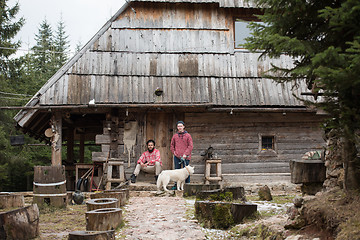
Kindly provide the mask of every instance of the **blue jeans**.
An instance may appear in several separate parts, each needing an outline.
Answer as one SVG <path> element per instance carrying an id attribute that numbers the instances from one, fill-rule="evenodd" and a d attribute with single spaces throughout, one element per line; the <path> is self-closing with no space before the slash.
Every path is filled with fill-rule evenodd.
<path id="1" fill-rule="evenodd" d="M 178 169 L 186 167 L 182 165 L 185 165 L 183 164 L 184 163 L 180 164 L 181 160 L 178 157 L 174 156 L 174 163 L 175 169 Z M 186 180 L 185 183 L 190 183 L 190 174 L 189 176 Z M 186 166 L 190 165 L 189 164 L 190 160 L 186 160 L 185 158 Z"/>

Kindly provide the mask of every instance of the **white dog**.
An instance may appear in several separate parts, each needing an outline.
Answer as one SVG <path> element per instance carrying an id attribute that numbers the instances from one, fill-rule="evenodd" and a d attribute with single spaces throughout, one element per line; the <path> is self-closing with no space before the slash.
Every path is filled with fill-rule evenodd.
<path id="1" fill-rule="evenodd" d="M 170 181 L 175 181 L 177 184 L 177 190 L 184 190 L 184 187 L 185 181 L 190 174 L 191 176 L 194 172 L 194 167 L 193 167 L 189 165 L 184 168 L 172 170 L 165 170 L 160 173 L 158 177 L 157 184 L 157 188 L 159 193 L 161 186 L 162 186 L 164 190 L 168 192 L 167 186 Z"/>

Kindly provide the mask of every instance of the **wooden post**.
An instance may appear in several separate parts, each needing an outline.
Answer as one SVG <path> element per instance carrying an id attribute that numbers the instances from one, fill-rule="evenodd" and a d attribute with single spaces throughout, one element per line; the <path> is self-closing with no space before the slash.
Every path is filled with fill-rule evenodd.
<path id="1" fill-rule="evenodd" d="M 74 163 L 74 128 L 70 127 L 69 127 L 68 131 L 67 142 L 67 163 L 72 164 Z"/>
<path id="2" fill-rule="evenodd" d="M 62 149 L 62 116 L 61 112 L 55 112 L 52 117 L 51 124 L 52 122 L 52 128 L 55 130 L 54 135 L 51 140 L 52 142 L 52 156 L 51 158 L 52 166 L 57 166 L 62 165 L 62 159 L 61 155 Z"/>
<path id="3" fill-rule="evenodd" d="M 85 153 L 84 146 L 85 138 L 85 134 L 81 133 L 83 134 L 80 134 L 80 140 L 79 153 L 80 157 L 79 161 L 80 163 L 84 163 L 84 151 Z"/>

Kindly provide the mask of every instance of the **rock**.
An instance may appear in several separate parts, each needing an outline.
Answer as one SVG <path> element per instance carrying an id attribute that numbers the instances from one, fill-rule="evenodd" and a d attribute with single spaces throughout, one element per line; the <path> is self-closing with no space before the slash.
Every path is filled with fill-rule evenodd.
<path id="1" fill-rule="evenodd" d="M 299 215 L 298 215 L 292 220 L 288 219 L 285 225 L 284 226 L 285 229 L 300 229 L 305 226 L 305 220 Z"/>
<path id="2" fill-rule="evenodd" d="M 266 184 L 265 186 L 261 187 L 258 192 L 258 193 L 260 200 L 271 201 L 272 199 L 272 197 L 270 189 Z"/>
<path id="3" fill-rule="evenodd" d="M 299 212 L 298 208 L 294 207 L 296 206 L 291 206 L 287 211 L 287 215 L 288 215 L 290 220 L 294 220 L 296 216 L 300 215 L 299 214 Z"/>
<path id="4" fill-rule="evenodd" d="M 296 196 L 293 200 L 294 205 L 296 208 L 300 208 L 303 204 L 304 200 L 302 197 Z"/>

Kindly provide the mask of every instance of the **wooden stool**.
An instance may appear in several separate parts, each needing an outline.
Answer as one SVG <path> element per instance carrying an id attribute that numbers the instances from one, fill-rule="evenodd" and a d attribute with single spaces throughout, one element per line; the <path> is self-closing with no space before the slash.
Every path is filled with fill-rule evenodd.
<path id="1" fill-rule="evenodd" d="M 209 181 L 218 181 L 218 182 L 222 181 L 221 161 L 221 159 L 207 159 L 205 163 L 205 184 L 209 184 Z M 211 164 L 216 164 L 216 175 L 215 177 L 211 177 L 210 174 Z"/>
<path id="2" fill-rule="evenodd" d="M 107 178 L 106 185 L 106 190 L 110 190 L 111 188 L 111 183 L 120 183 L 125 182 L 125 176 L 124 165 L 124 161 L 109 161 L 107 164 L 107 170 L 106 168 L 107 175 L 106 173 Z M 118 167 L 119 177 L 120 178 L 112 178 L 112 174 L 113 166 L 114 166 Z"/>

